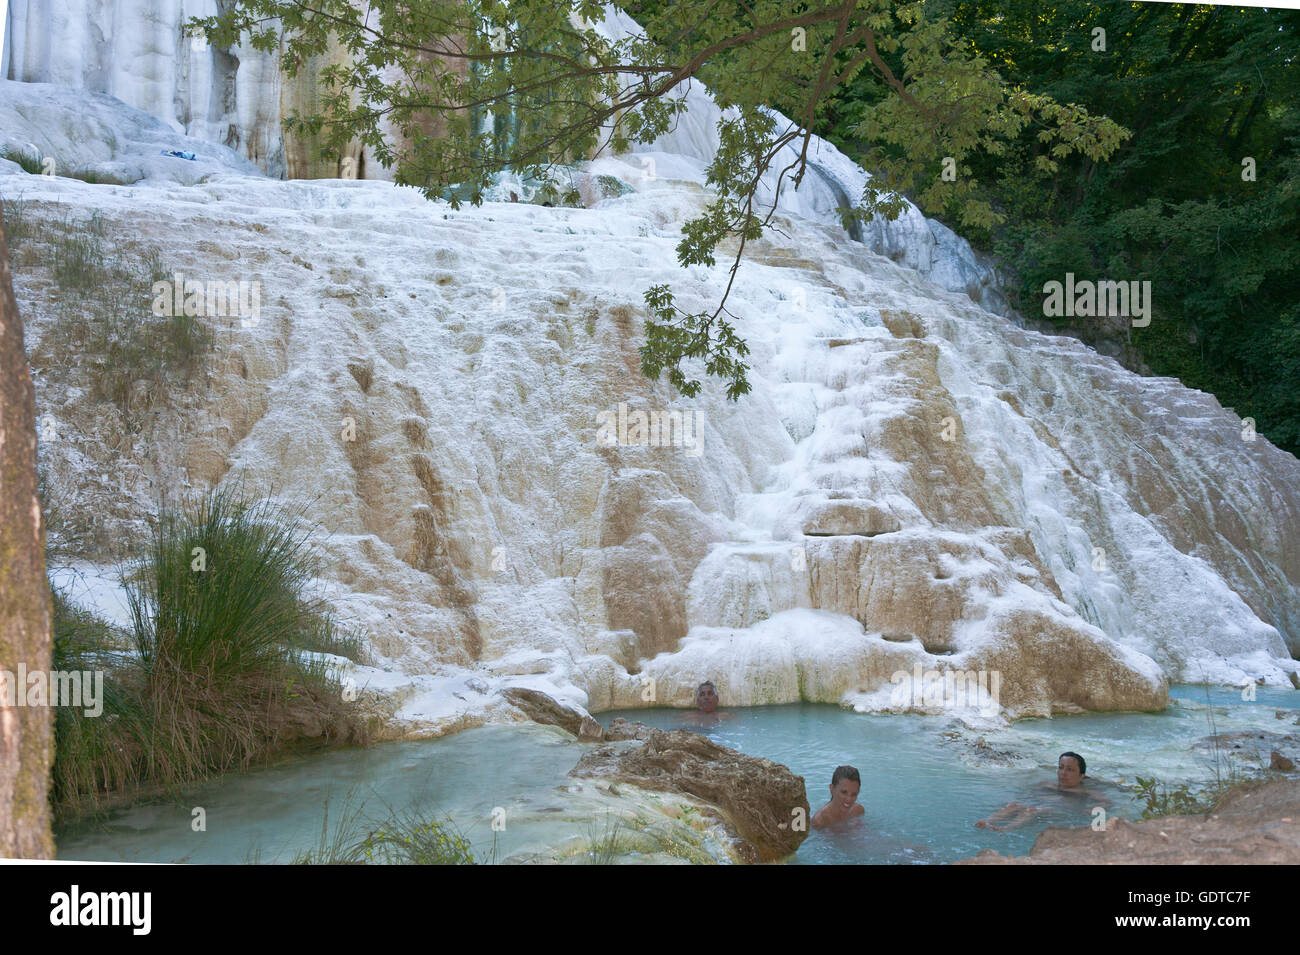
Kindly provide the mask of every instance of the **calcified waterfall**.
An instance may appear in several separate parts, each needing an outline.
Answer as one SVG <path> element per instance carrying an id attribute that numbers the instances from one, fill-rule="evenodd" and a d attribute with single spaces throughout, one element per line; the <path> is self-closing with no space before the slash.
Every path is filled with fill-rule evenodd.
<path id="1" fill-rule="evenodd" d="M 196 140 L 228 147 L 274 178 L 344 177 L 392 180 L 370 150 L 356 143 L 336 163 L 319 159 L 313 142 L 284 133 L 281 122 L 296 111 L 312 112 L 321 71 L 344 54 L 337 50 L 312 60 L 295 79 L 282 74 L 277 58 L 242 45 L 224 51 L 183 33 L 190 18 L 215 15 L 219 4 L 211 0 L 68 0 L 59 4 L 11 0 L 5 79 L 62 87 L 37 98 L 65 99 L 72 90 L 105 93 L 161 120 L 167 126 Z M 909 206 L 898 221 L 855 225 L 854 232 L 876 251 L 921 272 L 947 289 L 965 292 L 988 309 L 1003 314 L 1007 308 L 992 268 L 952 231 Z M 156 160 L 140 170 L 141 154 L 113 141 L 104 128 L 87 130 L 88 112 L 97 119 L 98 101 L 82 95 L 61 110 L 63 128 L 50 129 L 27 109 L 28 117 L 5 117 L 0 131 L 13 147 L 68 157 L 64 165 L 127 178 L 184 176 L 189 171 L 160 168 Z M 702 85 L 690 82 L 674 92 L 688 100 L 690 112 L 655 143 L 640 148 L 638 180 L 659 175 L 702 181 L 698 162 L 707 162 L 717 148 L 719 111 Z M 785 190 L 780 201 L 792 213 L 826 222 L 837 222 L 837 210 L 861 195 L 867 175 L 830 145 L 815 139 L 808 157 L 809 177 L 799 191 Z M 598 30 L 613 40 L 642 32 L 624 12 L 609 5 Z M 775 175 L 769 172 L 759 197 L 771 202 Z M 184 146 L 208 160 L 213 150 L 188 141 Z M 786 146 L 775 168 L 787 165 L 796 153 Z"/>
<path id="2" fill-rule="evenodd" d="M 645 288 L 667 282 L 690 311 L 717 303 L 726 270 L 676 267 L 679 225 L 702 208 L 707 96 L 686 124 L 641 154 L 598 160 L 578 179 L 589 209 L 498 202 L 457 211 L 378 181 L 283 182 L 256 176 L 234 151 L 210 148 L 204 174 L 178 178 L 141 159 L 174 132 L 107 98 L 95 100 L 102 127 L 124 131 L 108 152 L 147 178 L 130 188 L 27 175 L 0 161 L 0 194 L 25 196 L 35 218 L 99 210 L 117 232 L 154 242 L 182 278 L 259 283 L 259 314 L 210 319 L 220 329 L 211 378 L 149 433 L 129 441 L 120 417 L 79 390 L 38 377 L 38 413 L 54 420 L 60 438 L 41 447 L 62 509 L 92 511 L 123 535 L 144 529 L 159 490 L 239 482 L 301 502 L 328 533 L 323 583 L 340 615 L 367 632 L 375 666 L 351 668 L 356 681 L 392 697 L 394 732 L 439 733 L 520 714 L 495 692 L 510 684 L 536 686 L 588 709 L 688 703 L 699 680 L 713 679 L 726 703 L 843 702 L 866 710 L 927 708 L 923 699 L 898 699 L 898 672 L 996 672 L 1005 715 L 1163 706 L 1168 681 L 1290 682 L 1300 641 L 1300 462 L 1261 439 L 1247 440 L 1238 416 L 1173 380 L 1137 377 L 1076 341 L 1028 332 L 1002 316 L 991 270 L 955 235 L 912 210 L 895 225 L 872 224 L 859 243 L 830 220 L 866 175 L 824 143 L 813 149 L 816 172 L 776 218 L 781 231 L 752 246 L 728 304 L 751 351 L 753 394 L 730 404 L 712 382 L 691 402 L 638 373 Z M 0 94 L 7 140 L 78 150 L 75 94 L 8 82 Z M 44 337 L 60 312 L 44 265 L 17 270 L 32 354 L 52 361 Z M 641 425 L 674 413 L 683 430 L 657 441 Z M 603 199 L 597 176 L 619 177 L 630 192 Z"/>
<path id="3" fill-rule="evenodd" d="M 216 15 L 218 0 L 127 0 L 9 0 L 6 79 L 105 93 L 160 119 L 173 129 L 203 141 L 228 146 L 274 178 L 349 175 L 372 178 L 389 178 L 370 152 L 357 144 L 338 162 L 320 160 L 310 139 L 285 134 L 281 123 L 296 110 L 311 112 L 316 102 L 316 85 L 323 70 L 343 56 L 337 49 L 314 59 L 292 80 L 281 72 L 278 58 L 242 44 L 228 50 L 210 46 L 202 38 L 186 36 L 183 28 L 192 18 Z"/>

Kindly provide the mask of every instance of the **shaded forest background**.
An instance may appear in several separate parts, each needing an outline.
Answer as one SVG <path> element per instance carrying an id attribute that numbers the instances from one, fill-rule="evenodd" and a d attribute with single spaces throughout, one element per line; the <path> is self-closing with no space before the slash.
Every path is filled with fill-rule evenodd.
<path id="1" fill-rule="evenodd" d="M 1108 116 L 1133 133 L 1106 163 L 1069 155 L 1051 178 L 1033 174 L 1034 163 L 1046 150 L 1030 126 L 1004 156 L 976 155 L 968 164 L 979 195 L 1004 217 L 1003 224 L 971 229 L 939 210 L 937 216 L 1000 260 L 1014 306 L 1034 325 L 1074 334 L 1140 372 L 1178 378 L 1190 387 L 1210 392 L 1278 446 L 1300 456 L 1300 64 L 1300 11 L 1187 5 L 1036 0 L 924 0 L 925 16 L 949 19 L 953 36 L 989 60 L 1005 82 Z M 1042 318 L 1043 284 L 1069 273 L 1079 280 L 1152 281 L 1153 312 L 1149 327 L 1132 328 L 1126 320 Z M 863 138 L 860 126 L 865 109 L 890 95 L 883 81 L 868 69 L 821 101 L 813 130 L 859 161 L 895 148 Z M 643 23 L 670 8 L 672 0 L 630 0 L 623 6 Z M 747 3 L 723 0 L 714 13 L 747 24 Z M 793 116 L 803 104 L 791 98 L 769 104 Z M 891 69 L 903 76 L 901 54 L 892 55 Z M 1098 49 L 1096 28 L 1105 30 L 1104 49 Z M 1246 173 L 1245 159 L 1253 160 L 1254 181 Z"/>

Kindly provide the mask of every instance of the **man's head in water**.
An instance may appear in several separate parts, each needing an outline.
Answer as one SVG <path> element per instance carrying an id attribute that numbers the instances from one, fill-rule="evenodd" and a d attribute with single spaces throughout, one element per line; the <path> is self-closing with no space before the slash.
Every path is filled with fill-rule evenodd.
<path id="1" fill-rule="evenodd" d="M 719 702 L 717 692 L 715 686 L 711 682 L 707 681 L 699 685 L 697 692 L 697 706 L 700 711 L 706 713 L 711 713 L 716 710 Z"/>
<path id="2" fill-rule="evenodd" d="M 1075 788 L 1080 785 L 1086 773 L 1086 763 L 1083 757 L 1073 752 L 1064 752 L 1058 759 L 1058 783 L 1061 788 L 1066 789 Z"/>
<path id="3" fill-rule="evenodd" d="M 860 773 L 855 767 L 845 765 L 837 767 L 834 771 L 830 786 L 831 802 L 837 804 L 841 812 L 846 812 L 851 809 L 857 798 L 860 791 Z"/>

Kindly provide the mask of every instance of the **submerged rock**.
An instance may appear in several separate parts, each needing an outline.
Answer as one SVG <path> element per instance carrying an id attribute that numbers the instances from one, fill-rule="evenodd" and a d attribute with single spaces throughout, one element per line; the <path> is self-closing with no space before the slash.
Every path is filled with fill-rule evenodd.
<path id="1" fill-rule="evenodd" d="M 775 861 L 793 853 L 806 838 L 810 810 L 803 779 L 781 764 L 737 752 L 686 730 L 662 731 L 652 729 L 646 742 L 638 748 L 601 747 L 586 752 L 569 775 L 581 778 L 604 778 L 648 789 L 690 795 L 718 808 L 739 835 L 738 854 L 747 862 Z"/>

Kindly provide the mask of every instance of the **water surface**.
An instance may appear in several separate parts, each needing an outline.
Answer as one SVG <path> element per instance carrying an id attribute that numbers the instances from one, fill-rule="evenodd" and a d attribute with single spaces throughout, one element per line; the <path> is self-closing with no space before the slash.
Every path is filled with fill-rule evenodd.
<path id="1" fill-rule="evenodd" d="M 797 864 L 948 862 L 989 849 L 1023 855 L 1046 825 L 1085 825 L 1095 819 L 1096 800 L 1065 798 L 1040 788 L 1054 781 L 1057 754 L 1075 750 L 1087 758 L 1089 779 L 1106 800 L 1104 812 L 1135 818 L 1140 812 L 1131 795 L 1137 774 L 1174 782 L 1206 781 L 1217 771 L 1215 749 L 1204 742 L 1212 728 L 1222 735 L 1217 768 L 1248 769 L 1264 761 L 1276 737 L 1299 734 L 1300 691 L 1258 688 L 1255 701 L 1243 701 L 1238 690 L 1191 687 L 1175 687 L 1169 708 L 1159 713 L 1090 714 L 1023 721 L 980 735 L 939 716 L 864 715 L 829 705 L 802 704 L 729 710 L 730 717 L 702 725 L 687 711 L 658 709 L 599 714 L 603 723 L 618 715 L 662 728 L 690 727 L 742 752 L 781 762 L 804 778 L 813 811 L 825 804 L 833 767 L 847 763 L 861 770 L 864 818 L 832 831 L 813 831 L 792 861 Z M 470 841 L 477 857 L 501 861 L 583 844 L 599 834 L 607 802 L 589 786 L 580 792 L 567 774 L 587 746 L 555 728 L 515 724 L 472 729 L 442 739 L 381 744 L 365 750 L 335 751 L 217 780 L 188 792 L 182 800 L 120 809 L 103 822 L 79 824 L 56 832 L 59 859 L 217 863 L 288 860 L 321 842 L 322 822 L 357 806 L 374 817 L 408 808 L 449 819 Z M 1012 801 L 1032 803 L 1044 811 L 1021 829 L 1005 833 L 977 829 L 973 823 Z M 196 806 L 204 808 L 206 831 L 195 831 Z M 493 830 L 494 814 L 507 820 L 504 830 Z"/>

